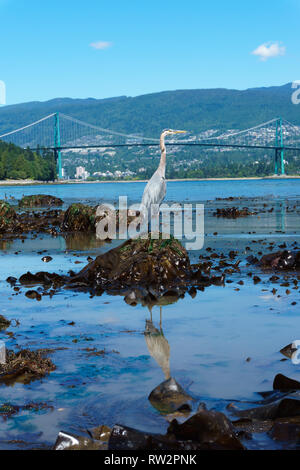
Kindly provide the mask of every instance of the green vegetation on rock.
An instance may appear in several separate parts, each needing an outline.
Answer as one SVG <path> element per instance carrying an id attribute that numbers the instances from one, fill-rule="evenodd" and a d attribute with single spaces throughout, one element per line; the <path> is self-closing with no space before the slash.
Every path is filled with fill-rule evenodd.
<path id="1" fill-rule="evenodd" d="M 70 206 L 65 213 L 64 219 L 62 225 L 62 229 L 70 232 L 91 231 L 95 231 L 96 207 L 93 207 L 78 203 L 75 203 Z"/>
<path id="2" fill-rule="evenodd" d="M 3 232 L 7 230 L 14 222 L 16 218 L 16 213 L 14 209 L 6 201 L 0 200 L 0 232 Z"/>
<path id="3" fill-rule="evenodd" d="M 60 206 L 64 203 L 61 199 L 54 196 L 42 194 L 36 194 L 38 195 L 34 195 L 24 196 L 19 202 L 19 206 L 22 207 L 37 207 L 56 206 Z"/>

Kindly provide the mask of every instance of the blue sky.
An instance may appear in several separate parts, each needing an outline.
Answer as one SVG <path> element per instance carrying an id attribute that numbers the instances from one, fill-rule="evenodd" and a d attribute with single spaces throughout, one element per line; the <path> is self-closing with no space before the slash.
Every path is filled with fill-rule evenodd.
<path id="1" fill-rule="evenodd" d="M 280 85 L 300 78 L 299 64 L 300 60 L 299 33 L 300 0 L 209 0 L 108 0 L 0 0 L 0 79 L 6 83 L 7 95 L 7 104 L 64 97 L 81 98 L 90 97 L 101 98 L 124 95 L 132 96 L 165 90 L 220 87 L 243 89 L 250 87 Z"/>

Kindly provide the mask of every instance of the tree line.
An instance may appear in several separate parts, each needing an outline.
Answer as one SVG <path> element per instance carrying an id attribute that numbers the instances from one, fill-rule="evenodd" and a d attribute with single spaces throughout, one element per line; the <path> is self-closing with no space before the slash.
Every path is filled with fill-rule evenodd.
<path id="1" fill-rule="evenodd" d="M 51 181 L 56 179 L 56 164 L 54 156 L 52 152 L 47 152 L 42 150 L 38 152 L 34 152 L 29 149 L 23 149 L 13 144 L 10 144 L 0 141 L 0 180 L 11 179 L 17 180 L 20 179 L 30 179 L 44 181 Z"/>

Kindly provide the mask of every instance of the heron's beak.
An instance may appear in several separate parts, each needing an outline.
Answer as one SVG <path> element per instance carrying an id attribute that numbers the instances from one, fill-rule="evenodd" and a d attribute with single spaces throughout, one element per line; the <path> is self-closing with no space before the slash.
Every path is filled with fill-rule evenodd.
<path id="1" fill-rule="evenodd" d="M 186 133 L 189 131 L 181 130 L 176 130 L 175 132 L 176 134 L 181 133 Z"/>

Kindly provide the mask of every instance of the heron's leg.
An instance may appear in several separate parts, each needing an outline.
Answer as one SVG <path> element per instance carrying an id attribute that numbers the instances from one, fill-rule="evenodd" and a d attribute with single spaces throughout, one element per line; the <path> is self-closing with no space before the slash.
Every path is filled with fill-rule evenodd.
<path id="1" fill-rule="evenodd" d="M 160 306 L 160 330 L 162 330 L 162 306 Z"/>

